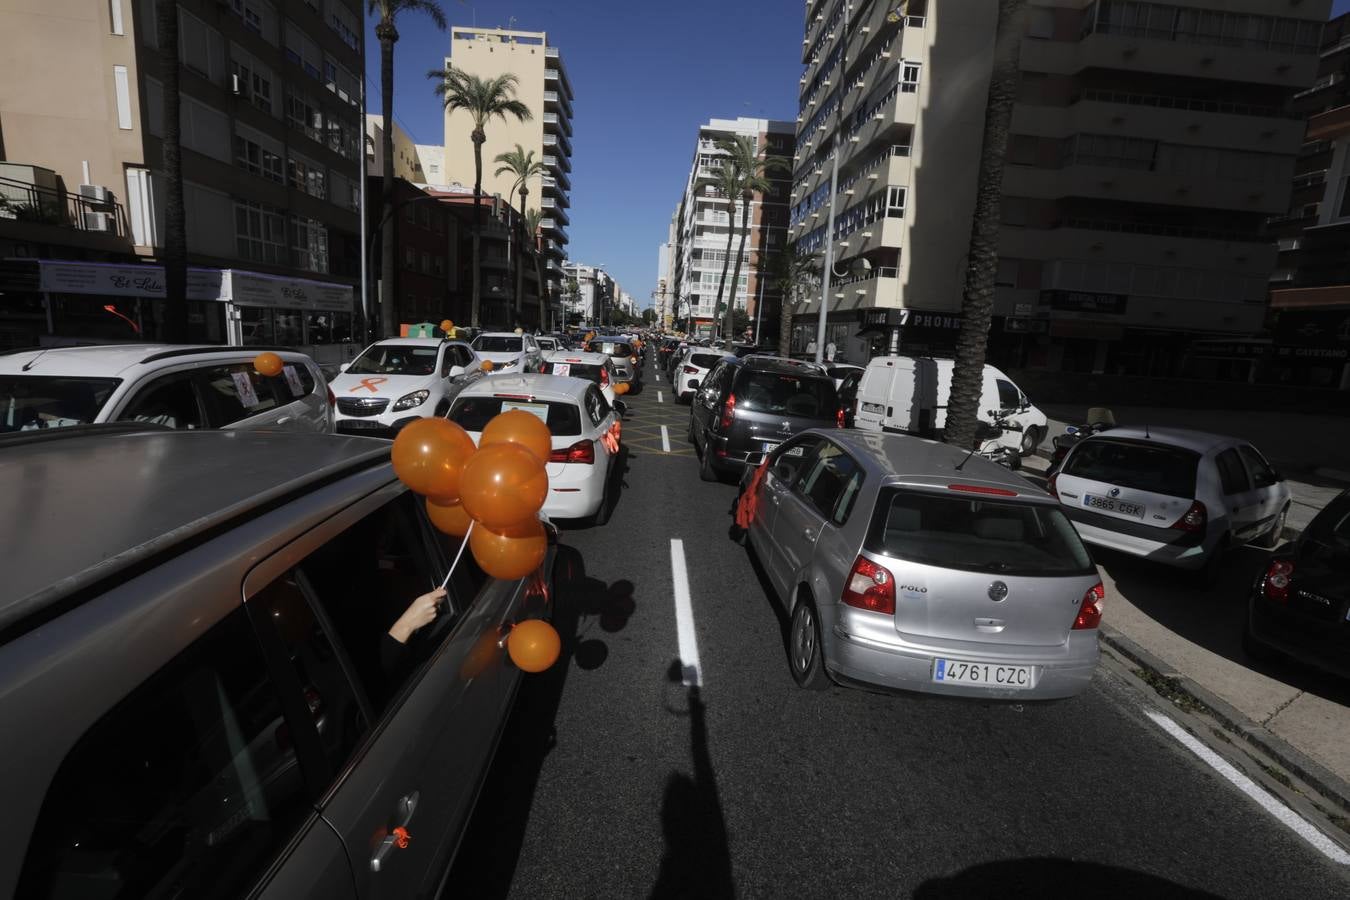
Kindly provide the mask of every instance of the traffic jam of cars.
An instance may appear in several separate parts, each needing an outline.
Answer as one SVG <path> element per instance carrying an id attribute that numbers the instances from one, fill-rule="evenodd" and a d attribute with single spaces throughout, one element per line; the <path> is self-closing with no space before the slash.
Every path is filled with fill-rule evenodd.
<path id="1" fill-rule="evenodd" d="M 749 555 L 769 601 L 783 610 L 786 672 L 801 689 L 851 688 L 1009 702 L 1066 700 L 1086 691 L 1099 668 L 1101 627 L 1111 602 L 1093 555 L 1102 551 L 1145 559 L 1158 578 L 1212 585 L 1230 553 L 1252 544 L 1270 552 L 1250 590 L 1242 644 L 1253 658 L 1293 660 L 1350 678 L 1350 491 L 1328 504 L 1295 542 L 1283 541 L 1292 495 L 1280 473 L 1248 442 L 1192 430 L 1116 424 L 1108 411 L 1058 437 L 1044 478 L 1025 468 L 1047 438 L 1049 419 L 1004 371 L 983 366 L 976 444 L 964 448 L 941 442 L 954 374 L 951 360 L 879 355 L 863 366 L 823 365 L 756 346 L 640 334 L 483 332 L 464 342 L 448 326 L 442 336 L 381 339 L 329 372 L 292 349 L 139 345 L 53 348 L 0 354 L 0 495 L 45 497 L 45 509 L 0 549 L 10 600 L 0 606 L 0 755 L 11 762 L 0 777 L 10 821 L 46 839 L 5 843 L 0 868 L 20 896 L 228 896 L 251 889 L 227 864 L 228 849 L 261 840 L 284 845 L 257 897 L 344 897 L 349 870 L 362 893 L 377 879 L 381 895 L 428 896 L 441 890 L 525 678 L 552 667 L 568 637 L 553 630 L 554 600 L 577 565 L 557 563 L 573 536 L 606 526 L 629 486 L 629 428 L 663 403 L 688 405 L 686 437 L 701 481 L 735 485 L 727 553 Z M 129 845 L 118 828 L 128 810 L 163 821 Z M 186 862 L 167 871 L 136 860 L 167 856 Z M 46 710 L 56 695 L 66 704 L 58 722 Z M 116 887 L 93 889 L 101 871 Z M 82 882 L 94 893 L 56 890 Z"/>

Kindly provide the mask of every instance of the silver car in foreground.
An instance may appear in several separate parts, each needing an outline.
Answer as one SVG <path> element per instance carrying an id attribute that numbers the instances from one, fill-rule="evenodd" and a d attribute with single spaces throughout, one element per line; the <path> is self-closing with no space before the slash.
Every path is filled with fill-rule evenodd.
<path id="1" fill-rule="evenodd" d="M 770 452 L 747 531 L 749 543 L 790 616 L 789 651 L 792 676 L 801 687 L 824 687 L 828 678 L 931 693 L 975 697 L 1050 699 L 1075 695 L 1087 688 L 1098 660 L 1098 633 L 1105 591 L 1090 556 L 1054 499 L 1007 469 L 948 445 L 908 436 L 813 429 L 796 436 Z M 746 472 L 742 490 L 753 489 L 753 472 Z"/>

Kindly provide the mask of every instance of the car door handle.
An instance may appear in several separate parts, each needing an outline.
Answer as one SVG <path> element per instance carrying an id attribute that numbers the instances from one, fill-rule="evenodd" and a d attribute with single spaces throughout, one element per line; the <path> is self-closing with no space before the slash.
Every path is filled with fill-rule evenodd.
<path id="1" fill-rule="evenodd" d="M 379 873 L 387 864 L 394 849 L 406 849 L 411 839 L 407 829 L 415 812 L 419 798 L 419 792 L 415 791 L 399 799 L 393 817 L 393 825 L 371 857 L 370 866 L 372 872 Z"/>
<path id="2" fill-rule="evenodd" d="M 288 415 L 289 416 L 282 416 L 276 420 L 276 424 L 281 425 L 291 421 L 293 417 Z"/>

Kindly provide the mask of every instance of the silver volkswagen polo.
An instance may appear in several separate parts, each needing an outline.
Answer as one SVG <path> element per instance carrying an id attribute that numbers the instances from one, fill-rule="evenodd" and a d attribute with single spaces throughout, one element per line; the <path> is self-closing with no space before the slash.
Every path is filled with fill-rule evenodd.
<path id="1" fill-rule="evenodd" d="M 757 486 L 753 469 L 742 480 L 742 490 L 757 492 L 749 508 L 748 540 L 790 616 L 789 653 L 793 677 L 802 687 L 823 688 L 828 679 L 957 696 L 1044 699 L 1070 697 L 1086 689 L 1097 663 L 1104 590 L 1092 559 L 1054 499 L 1007 469 L 948 445 L 909 436 L 811 429 L 773 450 Z"/>

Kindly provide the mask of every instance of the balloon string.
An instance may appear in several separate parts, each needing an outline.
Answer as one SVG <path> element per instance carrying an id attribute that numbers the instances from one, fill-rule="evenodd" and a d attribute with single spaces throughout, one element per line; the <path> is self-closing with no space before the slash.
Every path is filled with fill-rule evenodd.
<path id="1" fill-rule="evenodd" d="M 460 548 L 440 587 L 444 589 L 447 585 L 450 578 L 458 564 L 469 542 L 469 537 L 476 522 L 471 520 L 465 534 Z"/>

